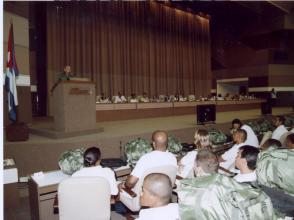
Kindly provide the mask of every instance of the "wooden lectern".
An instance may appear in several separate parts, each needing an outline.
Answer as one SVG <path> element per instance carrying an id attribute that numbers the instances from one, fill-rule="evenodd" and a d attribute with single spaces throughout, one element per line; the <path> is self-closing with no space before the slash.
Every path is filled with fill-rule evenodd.
<path id="1" fill-rule="evenodd" d="M 85 81 L 79 81 L 69 80 L 67 81 L 60 81 L 60 82 L 55 89 L 53 94 L 54 106 L 54 118 L 55 130 L 58 132 L 62 132 L 66 133 L 83 131 L 96 129 L 96 111 L 95 98 L 96 94 L 95 90 L 95 86 L 93 82 Z"/>

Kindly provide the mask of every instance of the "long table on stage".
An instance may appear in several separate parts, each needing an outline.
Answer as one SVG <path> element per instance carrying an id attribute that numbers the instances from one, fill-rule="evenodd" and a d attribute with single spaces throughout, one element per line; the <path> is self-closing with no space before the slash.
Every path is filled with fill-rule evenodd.
<path id="1" fill-rule="evenodd" d="M 261 103 L 266 102 L 266 100 L 262 99 L 254 99 L 252 100 L 230 101 L 205 101 L 183 102 L 179 102 L 143 103 L 119 103 L 101 104 L 103 103 L 96 104 L 96 122 L 107 121 L 111 121 L 124 120 L 144 118 L 157 117 L 171 116 L 191 114 L 196 114 L 196 106 L 201 105 L 216 104 L 216 112 L 236 111 L 240 110 L 259 109 L 261 108 Z"/>

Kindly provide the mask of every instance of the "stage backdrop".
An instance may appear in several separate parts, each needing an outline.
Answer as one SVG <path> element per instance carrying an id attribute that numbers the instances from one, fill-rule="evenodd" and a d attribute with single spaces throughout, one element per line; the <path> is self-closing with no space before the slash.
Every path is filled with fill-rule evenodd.
<path id="1" fill-rule="evenodd" d="M 146 91 L 150 96 L 164 94 L 174 94 L 178 92 L 186 95 L 190 94 L 203 95 L 210 94 L 211 84 L 210 49 L 209 20 L 194 14 L 171 8 L 161 3 L 149 2 L 76 2 L 47 2 L 47 46 L 48 92 L 57 78 L 57 74 L 61 72 L 65 64 L 71 65 L 73 73 L 79 77 L 90 77 L 97 85 L 97 94 L 103 92 L 109 97 L 120 91 L 127 96 L 134 92 L 139 95 Z"/>

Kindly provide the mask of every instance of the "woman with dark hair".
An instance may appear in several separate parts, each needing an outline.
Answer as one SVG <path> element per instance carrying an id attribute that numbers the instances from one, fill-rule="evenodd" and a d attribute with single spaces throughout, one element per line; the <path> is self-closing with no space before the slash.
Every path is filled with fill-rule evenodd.
<path id="1" fill-rule="evenodd" d="M 72 177 L 103 177 L 109 181 L 111 193 L 112 195 L 116 195 L 118 194 L 118 190 L 114 172 L 109 168 L 102 168 L 100 164 L 101 160 L 101 153 L 99 148 L 95 147 L 90 147 L 85 151 L 84 156 L 84 168 L 81 169 L 73 174 Z"/>

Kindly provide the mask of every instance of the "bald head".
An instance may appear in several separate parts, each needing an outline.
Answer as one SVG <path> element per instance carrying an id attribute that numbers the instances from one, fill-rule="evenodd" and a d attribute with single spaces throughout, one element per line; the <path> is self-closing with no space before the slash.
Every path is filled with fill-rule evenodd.
<path id="1" fill-rule="evenodd" d="M 144 180 L 143 187 L 143 194 L 141 198 L 141 202 L 143 206 L 155 207 L 167 205 L 170 201 L 172 193 L 172 184 L 170 179 L 167 175 L 159 173 L 154 173 L 147 175 Z"/>
<path id="2" fill-rule="evenodd" d="M 165 151 L 167 147 L 168 137 L 167 133 L 164 131 L 162 131 L 158 130 L 160 131 L 156 131 L 152 134 L 152 138 L 154 149 L 156 150 Z"/>

